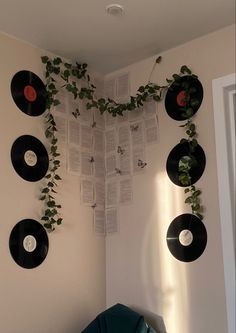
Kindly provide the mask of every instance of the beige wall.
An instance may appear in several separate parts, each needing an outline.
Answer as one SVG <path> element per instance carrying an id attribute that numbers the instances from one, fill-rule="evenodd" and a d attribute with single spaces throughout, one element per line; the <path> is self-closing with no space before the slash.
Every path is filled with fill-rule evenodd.
<path id="1" fill-rule="evenodd" d="M 166 115 L 163 103 L 159 104 L 158 114 L 160 130 L 160 140 L 157 146 L 148 148 L 147 155 L 148 167 L 145 176 L 134 176 L 134 205 L 123 207 L 120 211 L 120 233 L 107 238 L 106 244 L 107 260 L 106 279 L 105 278 L 105 248 L 104 239 L 94 235 L 92 229 L 92 211 L 79 203 L 79 179 L 62 170 L 63 181 L 59 198 L 63 206 L 64 225 L 57 231 L 49 236 L 49 253 L 44 262 L 37 268 L 28 270 L 16 265 L 9 252 L 8 242 L 11 229 L 20 219 L 29 218 L 39 220 L 41 212 L 41 204 L 38 200 L 39 183 L 30 183 L 23 180 L 17 175 L 12 167 L 9 154 L 13 141 L 22 134 L 35 135 L 46 145 L 42 128 L 43 117 L 31 118 L 19 111 L 12 100 L 9 89 L 12 76 L 18 71 L 24 69 L 31 70 L 43 78 L 40 57 L 43 51 L 4 35 L 0 34 L 0 111 L 2 115 L 0 125 L 1 201 L 0 244 L 0 332 L 9 333 L 70 333 L 79 332 L 105 305 L 105 295 L 107 291 L 107 306 L 119 302 L 163 316 L 168 333 L 226 333 L 226 321 L 222 253 L 217 189 L 216 166 L 211 86 L 212 79 L 234 72 L 234 27 L 229 27 L 164 53 L 162 63 L 157 67 L 152 80 L 161 84 L 183 64 L 188 65 L 199 76 L 204 88 L 204 100 L 195 120 L 198 127 L 199 141 L 205 151 L 207 159 L 206 170 L 197 184 L 203 191 L 203 199 L 206 209 L 204 222 L 208 232 L 208 242 L 206 250 L 198 260 L 187 264 L 179 262 L 168 252 L 165 239 L 169 224 L 174 217 L 189 210 L 183 203 L 182 190 L 171 183 L 166 175 L 165 168 L 166 159 L 169 152 L 183 134 L 177 123 Z M 131 88 L 133 95 L 140 85 L 147 82 L 155 56 L 124 69 L 118 73 L 128 70 L 131 74 Z M 107 278 L 107 288 L 105 293 L 105 283 Z"/>
<path id="2" fill-rule="evenodd" d="M 106 267 L 107 285 L 107 306 L 120 302 L 141 309 L 146 310 L 163 317 L 168 333 L 227 333 L 222 251 L 217 188 L 217 178 L 212 97 L 212 80 L 230 73 L 235 72 L 235 53 L 234 36 L 235 26 L 231 26 L 173 49 L 162 54 L 163 58 L 162 63 L 156 67 L 151 81 L 161 84 L 165 84 L 165 78 L 178 71 L 182 64 L 186 64 L 198 75 L 204 88 L 204 98 L 200 109 L 195 116 L 195 121 L 199 135 L 199 141 L 205 152 L 207 161 L 205 172 L 196 185 L 203 189 L 202 198 L 205 208 L 204 221 L 208 234 L 208 243 L 205 251 L 199 259 L 190 263 L 184 263 L 176 260 L 170 253 L 166 244 L 166 233 L 170 223 L 177 215 L 190 211 L 188 206 L 183 204 L 184 199 L 183 190 L 170 182 L 165 170 L 166 159 L 170 151 L 184 134 L 182 129 L 178 127 L 179 123 L 169 118 L 165 110 L 163 102 L 159 103 L 158 110 L 160 137 L 158 145 L 147 149 L 147 168 L 145 176 L 133 176 L 134 192 L 133 205 L 120 208 L 120 233 L 106 239 L 107 263 Z M 131 77 L 131 94 L 135 94 L 139 86 L 146 83 L 156 57 L 152 57 L 110 74 L 108 77 L 128 71 Z"/>
<path id="3" fill-rule="evenodd" d="M 31 218 L 39 220 L 42 212 L 42 205 L 38 199 L 41 182 L 32 183 L 25 181 L 17 175 L 11 164 L 10 151 L 12 144 L 17 137 L 24 134 L 34 135 L 46 145 L 43 130 L 43 116 L 37 117 L 30 117 L 21 112 L 13 102 L 10 91 L 10 85 L 11 79 L 16 72 L 22 70 L 31 70 L 43 79 L 43 69 L 40 58 L 45 52 L 27 44 L 4 35 L 0 33 L 0 111 L 1 115 L 0 128 L 0 162 L 1 206 L 0 241 L 0 333 L 71 333 L 78 332 L 90 322 L 98 312 L 104 309 L 105 305 L 105 243 L 104 238 L 95 236 L 93 232 L 91 208 L 81 206 L 79 200 L 79 179 L 69 174 L 62 168 L 60 173 L 63 177 L 63 181 L 60 186 L 60 195 L 58 199 L 63 206 L 64 225 L 55 232 L 49 235 L 49 252 L 44 262 L 34 269 L 25 269 L 17 265 L 11 257 L 8 244 L 10 232 L 16 223 L 25 218 Z"/>

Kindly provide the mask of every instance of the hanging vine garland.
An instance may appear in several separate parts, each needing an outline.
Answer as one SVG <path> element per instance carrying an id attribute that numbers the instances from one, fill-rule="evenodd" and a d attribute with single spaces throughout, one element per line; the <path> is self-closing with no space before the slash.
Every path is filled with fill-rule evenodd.
<path id="1" fill-rule="evenodd" d="M 53 59 L 43 55 L 42 62 L 45 66 L 45 71 L 47 98 L 45 122 L 46 122 L 45 136 L 49 140 L 50 148 L 50 166 L 48 174 L 45 176 L 46 184 L 41 191 L 41 195 L 40 199 L 44 202 L 45 209 L 41 220 L 44 221 L 44 227 L 49 231 L 55 230 L 55 225 L 60 225 L 63 221 L 59 212 L 61 205 L 57 204 L 55 198 L 57 183 L 61 178 L 58 173 L 60 166 L 60 156 L 57 145 L 58 141 L 56 136 L 57 128 L 52 112 L 53 107 L 60 105 L 60 100 L 56 98 L 59 91 L 58 82 L 63 82 L 59 87 L 65 89 L 73 95 L 74 99 L 87 100 L 86 109 L 96 108 L 102 114 L 106 112 L 110 113 L 114 117 L 123 115 L 126 111 L 130 112 L 142 106 L 146 102 L 152 100 L 159 102 L 163 100 L 163 96 L 173 83 L 178 85 L 182 77 L 186 75 L 197 78 L 186 65 L 181 66 L 179 74 L 173 74 L 171 79 L 166 79 L 167 84 L 162 86 L 156 84 L 149 81 L 147 84 L 139 87 L 135 96 L 130 96 L 130 100 L 125 103 L 118 103 L 114 100 L 109 98 L 97 98 L 96 93 L 96 88 L 91 82 L 89 74 L 87 74 L 87 64 L 72 64 L 67 62 L 63 62 L 61 58 L 57 57 Z M 202 212 L 202 207 L 200 203 L 200 197 L 201 191 L 191 184 L 190 170 L 194 162 L 191 154 L 189 158 L 183 157 L 179 164 L 179 180 L 182 185 L 186 187 L 184 191 L 188 196 L 184 202 L 191 206 L 192 213 L 203 219 Z M 188 92 L 182 98 L 184 102 L 183 113 L 184 119 L 188 118 L 187 122 L 179 127 L 184 127 L 188 138 L 183 138 L 180 143 L 188 142 L 193 152 L 198 143 L 196 139 L 196 127 L 192 120 L 194 113 L 193 108 L 195 104 L 200 102 L 196 98 L 192 99 L 190 92 L 185 89 Z M 82 79 L 86 86 L 84 87 L 78 87 L 77 82 Z M 158 57 L 155 62 L 150 77 L 156 65 L 161 62 L 161 57 Z M 77 109 L 72 113 L 76 119 L 79 115 L 79 110 Z"/>

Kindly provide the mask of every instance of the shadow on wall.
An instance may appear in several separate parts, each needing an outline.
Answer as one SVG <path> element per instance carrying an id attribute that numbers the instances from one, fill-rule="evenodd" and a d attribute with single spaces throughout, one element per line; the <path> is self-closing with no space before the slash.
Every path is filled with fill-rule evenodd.
<path id="1" fill-rule="evenodd" d="M 156 314 L 146 310 L 140 307 L 135 306 L 131 306 L 132 310 L 133 310 L 144 316 L 145 320 L 152 328 L 156 330 L 157 333 L 167 333 L 163 318 L 160 316 Z"/>

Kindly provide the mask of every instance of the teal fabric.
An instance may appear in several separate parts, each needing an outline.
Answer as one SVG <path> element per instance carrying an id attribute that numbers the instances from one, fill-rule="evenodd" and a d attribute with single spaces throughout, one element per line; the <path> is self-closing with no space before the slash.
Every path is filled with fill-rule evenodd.
<path id="1" fill-rule="evenodd" d="M 80 333 L 156 333 L 152 328 L 147 326 L 144 319 L 141 315 L 127 307 L 121 304 L 117 304 L 98 315 L 94 321 L 84 330 Z"/>

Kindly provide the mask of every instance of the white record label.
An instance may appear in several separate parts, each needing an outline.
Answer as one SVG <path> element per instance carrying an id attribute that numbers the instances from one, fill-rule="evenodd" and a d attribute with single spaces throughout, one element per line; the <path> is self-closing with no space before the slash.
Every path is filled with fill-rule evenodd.
<path id="1" fill-rule="evenodd" d="M 31 150 L 27 150 L 24 155 L 24 159 L 27 165 L 30 166 L 35 166 L 37 162 L 37 155 Z"/>
<path id="2" fill-rule="evenodd" d="M 181 244 L 181 245 L 185 246 L 189 246 L 192 243 L 193 239 L 193 235 L 191 231 L 187 229 L 185 229 L 181 231 L 179 235 L 179 240 Z"/>
<path id="3" fill-rule="evenodd" d="M 37 242 L 34 236 L 30 235 L 27 235 L 24 239 L 23 241 L 23 245 L 24 249 L 28 252 L 33 252 L 35 249 L 37 245 Z"/>

